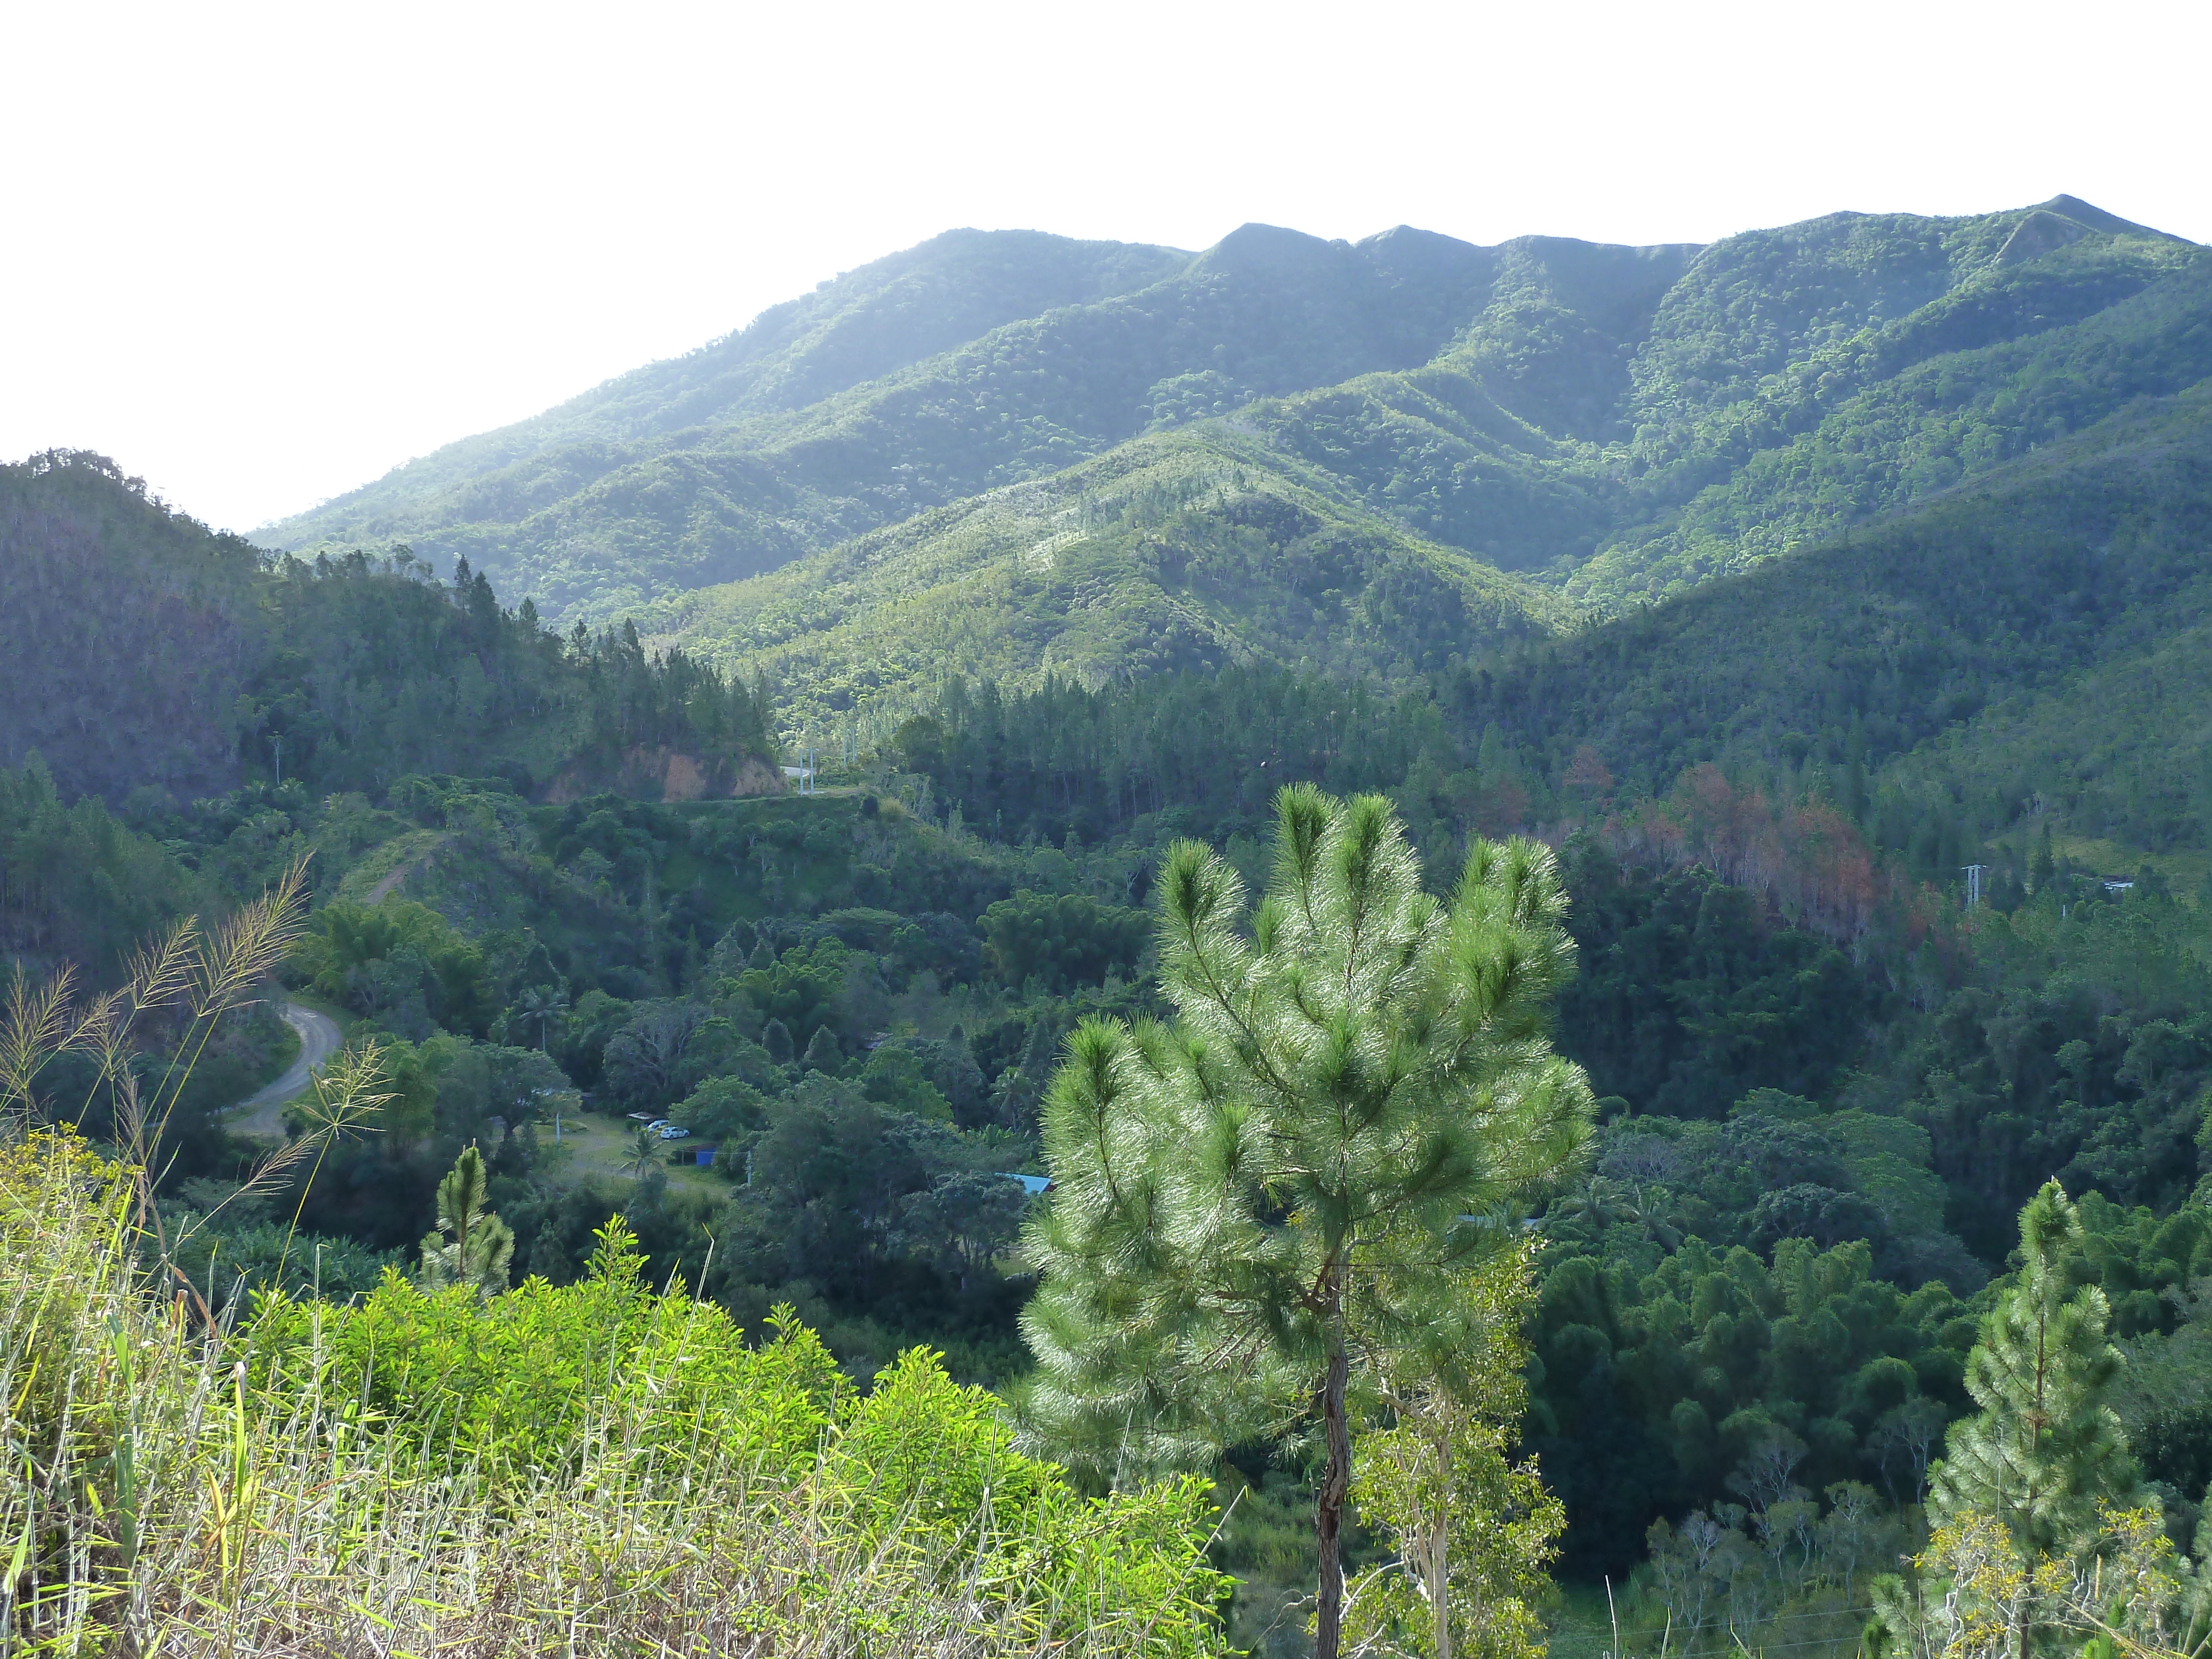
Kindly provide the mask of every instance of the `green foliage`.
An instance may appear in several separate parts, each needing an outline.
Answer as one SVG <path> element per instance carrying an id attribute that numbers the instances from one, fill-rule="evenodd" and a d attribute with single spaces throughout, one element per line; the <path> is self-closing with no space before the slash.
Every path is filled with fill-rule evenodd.
<path id="1" fill-rule="evenodd" d="M 222 1310 L 257 1293 L 281 1290 L 291 1297 L 340 1302 L 375 1291 L 386 1270 L 401 1267 L 401 1251 L 368 1249 L 354 1239 L 312 1235 L 267 1217 L 264 1207 L 246 1203 L 213 1218 L 183 1206 L 164 1210 L 164 1224 L 175 1241 L 171 1259 L 212 1310 Z"/>
<path id="2" fill-rule="evenodd" d="M 1897 1080 L 1881 1090 L 1930 1132 L 1935 1170 L 1947 1181 L 1948 1211 L 1961 1236 L 1986 1257 L 1996 1258 L 2017 1237 L 2009 1221 L 2048 1173 L 2124 1204 L 2171 1211 L 2197 1181 L 2203 1092 L 2212 1083 L 2212 1035 L 2201 1012 L 2212 991 L 2201 953 L 2206 915 L 2149 893 L 2113 903 L 2060 889 L 1976 928 L 1984 979 L 1943 998 L 1912 1041 L 1897 1044 Z"/>
<path id="3" fill-rule="evenodd" d="M 388 898 L 374 908 L 340 899 L 320 908 L 295 957 L 300 970 L 319 994 L 413 1039 L 427 1035 L 433 1024 L 480 1035 L 489 1015 L 482 951 L 436 912 L 417 902 Z"/>
<path id="4" fill-rule="evenodd" d="M 515 1242 L 514 1233 L 498 1216 L 484 1209 L 488 1175 L 481 1153 L 472 1146 L 465 1149 L 437 1191 L 438 1228 L 422 1241 L 418 1283 L 430 1291 L 457 1285 L 485 1297 L 506 1291 Z"/>
<path id="5" fill-rule="evenodd" d="M 34 752 L 20 771 L 0 770 L 0 866 L 7 873 L 0 886 L 0 951 L 32 963 L 71 962 L 84 965 L 105 981 L 117 975 L 128 952 L 142 940 L 210 904 L 209 887 L 157 843 L 127 827 L 95 799 L 65 806 L 51 774 Z"/>
<path id="6" fill-rule="evenodd" d="M 816 1029 L 800 1060 L 801 1065 L 805 1070 L 836 1073 L 842 1068 L 843 1055 L 830 1025 L 824 1024 Z"/>
<path id="7" fill-rule="evenodd" d="M 256 628 L 255 592 L 262 556 L 240 537 L 215 534 L 162 505 L 112 462 L 85 452 L 52 451 L 0 469 L 0 696 L 10 714 L 0 733 L 0 767 L 21 767 L 34 750 L 53 769 L 65 800 L 97 792 L 117 802 L 133 787 L 186 800 L 228 783 L 237 732 L 235 705 Z"/>
<path id="8" fill-rule="evenodd" d="M 1916 1502 L 1946 1421 L 1964 1403 L 1960 1375 L 1976 1330 L 1968 1306 L 1939 1280 L 1910 1292 L 1872 1275 L 1872 1250 L 1861 1240 L 1822 1249 L 1811 1239 L 1787 1238 L 1773 1245 L 1771 1265 L 1743 1246 L 1723 1249 L 1692 1236 L 1671 1252 L 1638 1231 L 1555 1220 L 1533 1340 L 1539 1366 L 1529 1441 L 1567 1508 L 1566 1562 L 1577 1576 L 1625 1573 L 1655 1517 L 1695 1509 L 1711 1516 L 1735 1498 L 1762 1449 L 1789 1450 L 1787 1480 L 1814 1491 L 1854 1479 L 1878 1486 L 1893 1504 Z"/>
<path id="9" fill-rule="evenodd" d="M 1319 1501 L 1321 1652 L 1334 1653 L 1342 1604 L 1339 1539 L 1351 1469 L 1346 1398 L 1354 1347 L 1378 1354 L 1430 1343 L 1454 1322 L 1453 1273 L 1486 1248 L 1492 1220 L 1561 1175 L 1577 1153 L 1590 1103 L 1581 1072 L 1547 1051 L 1548 1003 L 1572 964 L 1550 855 L 1525 843 L 1477 847 L 1449 907 L 1420 891 L 1419 864 L 1382 799 L 1336 802 L 1306 787 L 1281 795 L 1275 878 L 1245 938 L 1242 881 L 1216 854 L 1188 842 L 1170 849 L 1162 870 L 1161 975 L 1179 1016 L 1174 1027 L 1085 1024 L 1046 1101 L 1046 1148 L 1057 1192 L 1024 1247 L 1042 1278 L 1023 1324 L 1040 1367 L 1030 1407 L 1040 1437 L 1107 1470 L 1126 1457 L 1183 1457 L 1314 1414 L 1328 1459 Z"/>
<path id="10" fill-rule="evenodd" d="M 903 1044 L 886 1043 L 870 1055 L 860 1074 L 861 1089 L 867 1097 L 896 1111 L 950 1123 L 954 1116 L 951 1104 L 932 1083 L 919 1056 Z"/>
<path id="11" fill-rule="evenodd" d="M 760 690 L 714 673 L 680 653 L 653 654 L 629 627 L 560 639 L 545 630 L 528 599 L 509 612 L 463 557 L 446 583 L 406 549 L 302 562 L 269 557 L 161 504 L 102 458 L 58 451 L 0 471 L 0 574 L 13 703 L 0 765 L 18 765 L 35 749 L 58 771 L 66 794 L 137 795 L 170 810 L 257 775 L 377 793 L 408 773 L 504 778 L 506 785 L 621 783 L 640 793 L 728 793 L 771 751 Z"/>
<path id="12" fill-rule="evenodd" d="M 1856 1050 L 1874 1003 L 1867 980 L 1833 944 L 1809 930 L 1775 927 L 1757 895 L 1699 868 L 1662 874 L 1626 868 L 1591 842 L 1569 848 L 1569 878 L 1577 900 L 1570 921 L 1583 968 L 1561 997 L 1560 1021 L 1599 1093 L 1623 1097 L 1638 1111 L 1685 1118 L 1718 1117 L 1754 1088 L 1805 1097 L 1824 1096 Z"/>
<path id="13" fill-rule="evenodd" d="M 737 987 L 765 1016 L 782 1028 L 785 1043 L 803 1050 L 818 1033 L 836 1022 L 837 1000 L 844 988 L 852 957 L 849 949 L 832 937 L 787 951 L 766 969 L 750 969 L 736 977 Z"/>
<path id="14" fill-rule="evenodd" d="M 2124 1503 L 2139 1482 L 2122 1427 L 2106 1398 L 2123 1361 L 2106 1338 L 2110 1304 L 2094 1285 L 2069 1292 L 2063 1257 L 2084 1241 L 2081 1217 L 2056 1182 L 2047 1184 L 2021 1213 L 2022 1272 L 1990 1314 L 1966 1366 L 1965 1382 L 1981 1413 L 1955 1425 L 1931 1485 L 1936 1514 L 1949 1520 L 1971 1511 L 1994 1516 L 2007 1528 L 2016 1549 L 2031 1558 L 2069 1551 L 2094 1534 L 2100 1503 Z"/>
<path id="15" fill-rule="evenodd" d="M 1500 1659 L 1539 1659 L 1543 1650 L 1540 1611 L 1553 1592 L 1548 1573 L 1566 1517 L 1560 1503 L 1543 1487 L 1534 1458 L 1515 1462 L 1510 1455 L 1527 1396 L 1521 1374 L 1529 1357 L 1521 1333 L 1534 1295 L 1527 1252 L 1508 1253 L 1461 1278 L 1457 1297 L 1478 1312 L 1473 1346 L 1396 1355 L 1385 1363 L 1375 1390 L 1390 1423 L 1359 1437 L 1350 1499 L 1361 1522 L 1390 1538 L 1397 1558 L 1368 1571 L 1350 1590 L 1349 1636 L 1356 1645 L 1382 1640 L 1430 1659 L 1467 1654 Z"/>
<path id="16" fill-rule="evenodd" d="M 127 1174 L 72 1142 L 40 1134 L 0 1154 L 0 1352 L 22 1474 L 11 1579 L 58 1591 L 10 1604 L 10 1637 L 46 1646 L 164 1649 L 215 1632 L 231 1651 L 395 1638 L 426 1649 L 461 1636 L 520 1652 L 566 1642 L 620 1650 L 649 1639 L 703 1652 L 769 1641 L 848 1652 L 866 1645 L 999 1654 L 1200 1656 L 1219 1652 L 1220 1577 L 1202 1559 L 1210 1508 L 1200 1481 L 1087 1500 L 1050 1468 L 1014 1454 L 988 1395 L 951 1384 L 929 1353 L 908 1354 L 875 1393 L 855 1399 L 816 1337 L 781 1310 L 755 1346 L 717 1310 L 643 1288 L 635 1242 L 617 1221 L 602 1229 L 587 1278 L 562 1290 L 539 1282 L 482 1301 L 464 1287 L 429 1292 L 392 1275 L 356 1305 L 304 1303 L 272 1291 L 234 1331 L 185 1329 L 161 1280 L 137 1268 Z M 587 1587 L 577 1596 L 509 1594 L 530 1582 Z M 771 1578 L 783 1586 L 770 1606 L 752 1588 Z"/>
<path id="17" fill-rule="evenodd" d="M 979 920 L 988 963 L 1003 982 L 1017 988 L 1034 978 L 1045 988 L 1056 990 L 1073 981 L 1101 981 L 1110 973 L 1133 974 L 1152 931 L 1152 921 L 1142 911 L 1102 904 L 1081 894 L 1043 895 L 1024 890 L 988 908 Z"/>
<path id="18" fill-rule="evenodd" d="M 2212 1606 L 2161 1530 L 2157 1509 L 2142 1507 L 2139 1472 L 2111 1397 L 2125 1362 L 2106 1339 L 2108 1301 L 2094 1285 L 2069 1291 L 2065 1261 L 2087 1242 L 2081 1215 L 2055 1180 L 2045 1185 L 2020 1214 L 2021 1273 L 1990 1308 L 1966 1368 L 1966 1382 L 1981 1412 L 1953 1426 L 1942 1462 L 1931 1473 L 1931 1541 L 1907 1578 L 1875 1585 L 1879 1622 L 1889 1638 L 1907 1643 L 2004 1644 L 2020 1656 L 2059 1632 L 2112 1632 L 2175 1652 L 2200 1650 Z"/>
<path id="19" fill-rule="evenodd" d="M 1009 688 L 1032 689 L 1050 677 L 1096 687 L 1128 678 L 1240 665 L 1320 668 L 1340 676 L 1443 670 L 1455 656 L 1547 634 L 1569 614 L 1553 596 L 1351 502 L 1328 482 L 1249 436 L 1212 430 L 1146 438 L 1021 493 L 1000 493 L 923 514 L 750 581 L 665 600 L 653 613 L 655 624 L 713 662 L 751 664 L 790 690 L 786 720 L 807 731 L 836 730 L 860 708 L 885 725 L 928 701 L 947 664 Z"/>
<path id="20" fill-rule="evenodd" d="M 727 1453 L 787 1471 L 808 1457 L 832 1419 L 839 1386 L 834 1364 L 811 1333 L 787 1322 L 763 1347 L 747 1347 L 721 1311 L 676 1293 L 655 1297 L 642 1283 L 635 1237 L 617 1218 L 599 1230 L 584 1279 L 558 1290 L 536 1279 L 488 1303 L 468 1284 L 441 1290 L 392 1276 L 351 1309 L 331 1310 L 278 1297 L 264 1303 L 240 1337 L 258 1380 L 277 1394 L 305 1383 L 300 1368 L 320 1357 L 338 1391 L 356 1398 L 441 1462 L 474 1459 L 516 1481 L 557 1467 L 580 1450 L 586 1425 L 613 1405 L 653 1402 L 653 1434 L 672 1447 L 702 1434 Z"/>
<path id="21" fill-rule="evenodd" d="M 716 1077 L 703 1083 L 672 1110 L 672 1119 L 708 1144 L 733 1150 L 762 1127 L 766 1121 L 767 1103 L 760 1091 L 738 1077 Z"/>
<path id="22" fill-rule="evenodd" d="M 1546 1650 L 1540 1609 L 1553 1589 L 1548 1571 L 1567 1520 L 1557 1499 L 1546 1492 L 1533 1462 L 1513 1463 L 1504 1431 L 1461 1428 L 1431 1447 L 1407 1427 L 1361 1438 L 1351 1500 L 1364 1523 L 1389 1531 L 1406 1560 L 1358 1588 L 1349 1623 L 1352 1641 L 1389 1640 L 1412 1654 L 1482 1656 L 1484 1659 L 1530 1659 Z M 1448 1626 L 1448 1639 L 1439 1641 L 1439 1626 Z M 1428 1467 L 1441 1462 L 1441 1477 Z"/>

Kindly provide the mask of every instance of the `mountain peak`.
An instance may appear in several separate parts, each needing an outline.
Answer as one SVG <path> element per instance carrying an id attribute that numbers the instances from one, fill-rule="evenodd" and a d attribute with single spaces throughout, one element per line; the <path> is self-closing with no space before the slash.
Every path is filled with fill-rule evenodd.
<path id="1" fill-rule="evenodd" d="M 1342 258 L 1349 245 L 1333 242 L 1297 230 L 1254 222 L 1240 225 L 1200 257 L 1207 266 L 1239 274 L 1280 274 L 1299 270 L 1310 270 L 1324 262 Z"/>
<path id="2" fill-rule="evenodd" d="M 2117 234 L 2138 234 L 2163 237 L 2177 240 L 2185 240 L 2110 213 L 2072 195 L 2061 193 L 2038 205 L 2033 211 L 2060 216 L 2092 230 Z"/>

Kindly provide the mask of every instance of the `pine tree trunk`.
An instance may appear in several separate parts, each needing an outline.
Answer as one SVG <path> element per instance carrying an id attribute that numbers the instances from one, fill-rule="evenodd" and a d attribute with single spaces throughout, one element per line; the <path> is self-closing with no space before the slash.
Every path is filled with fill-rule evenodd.
<path id="1" fill-rule="evenodd" d="M 1437 1450 L 1438 1482 L 1430 1564 L 1430 1589 L 1434 1623 L 1435 1659 L 1454 1659 L 1450 1625 L 1449 1544 L 1452 1510 L 1453 1479 L 1451 1437 L 1446 1432 L 1437 1435 L 1433 1443 Z"/>
<path id="2" fill-rule="evenodd" d="M 1339 1318 L 1331 1317 L 1331 1346 L 1322 1401 L 1328 1459 L 1316 1505 L 1319 1561 L 1318 1607 L 1316 1659 L 1337 1659 L 1340 1642 L 1343 1592 L 1340 1538 L 1350 1478 L 1351 1454 L 1346 1410 L 1348 1363 Z"/>

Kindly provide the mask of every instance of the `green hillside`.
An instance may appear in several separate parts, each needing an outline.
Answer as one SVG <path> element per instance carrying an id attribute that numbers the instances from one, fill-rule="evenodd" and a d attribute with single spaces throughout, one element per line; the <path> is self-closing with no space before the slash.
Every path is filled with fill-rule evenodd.
<path id="1" fill-rule="evenodd" d="M 2014 803 L 2047 782 L 2056 800 L 2075 733 L 2031 723 L 2057 696 L 2095 706 L 2092 688 L 2126 674 L 2125 663 L 2180 661 L 2212 599 L 2212 388 L 2144 401 L 2098 425 L 1863 530 L 1847 532 L 1497 668 L 1471 669 L 1447 693 L 1459 717 L 1477 730 L 1496 722 L 1562 776 L 1577 747 L 1591 744 L 1630 792 L 1660 790 L 1686 767 L 1705 761 L 1765 769 L 1844 766 L 1849 748 L 1869 768 L 1936 743 L 2013 757 L 2021 781 L 2006 781 Z M 2130 719 L 2166 692 L 2142 684 L 2108 701 L 2107 736 L 2136 755 L 2176 761 L 2190 749 L 2191 724 Z M 2152 816 L 2135 823 L 2140 835 L 2162 842 Z"/>
<path id="2" fill-rule="evenodd" d="M 771 307 L 744 329 L 679 357 L 628 373 L 534 418 L 447 446 L 293 520 L 321 539 L 416 532 L 520 505 L 544 505 L 561 481 L 586 482 L 621 464 L 619 445 L 805 407 L 835 393 L 896 372 L 1006 323 L 1147 286 L 1183 267 L 1190 255 L 1139 245 L 1085 242 L 1035 233 L 956 230 L 823 283 L 812 294 Z M 464 492 L 462 487 L 495 474 L 500 479 L 485 492 Z M 263 538 L 289 545 L 296 537 Z"/>
<path id="3" fill-rule="evenodd" d="M 822 736 L 833 727 L 883 734 L 954 674 L 1013 688 L 1054 677 L 1095 686 L 1124 676 L 1269 665 L 1402 678 L 1554 630 L 1572 614 L 1556 596 L 1345 501 L 1328 474 L 1297 465 L 1248 433 L 1212 423 L 1135 441 L 1085 466 L 933 510 L 757 579 L 670 600 L 647 616 L 652 628 L 703 659 L 764 674 L 784 690 L 787 727 Z"/>
<path id="4" fill-rule="evenodd" d="M 2094 422 L 2137 398 L 2172 393 L 2212 374 L 2204 251 L 2063 199 L 2053 207 L 1960 221 L 1852 214 L 1733 238 L 1698 252 L 1637 335 L 1609 334 L 1577 307 L 1594 301 L 1561 284 L 1530 283 L 1491 307 L 1453 348 L 1417 373 L 1380 376 L 1256 407 L 1249 417 L 1306 459 L 1334 471 L 1379 510 L 1505 568 L 1541 572 L 1578 599 L 1608 609 L 1662 595 L 1928 495 L 2012 456 Z M 1577 408 L 1557 401 L 1573 385 L 1589 388 Z"/>

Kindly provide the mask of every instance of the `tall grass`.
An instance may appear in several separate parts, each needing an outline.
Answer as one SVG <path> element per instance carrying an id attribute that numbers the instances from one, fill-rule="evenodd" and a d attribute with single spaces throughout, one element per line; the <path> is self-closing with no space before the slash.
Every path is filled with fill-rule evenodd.
<path id="1" fill-rule="evenodd" d="M 8 1402 L 0 1529 L 0 1651 L 212 1655 L 933 1654 L 1170 1655 L 1212 1651 L 1218 1580 L 1203 1566 L 1203 1500 L 1187 1486 L 1099 1504 L 1067 1494 L 995 1513 L 988 1491 L 947 1508 L 927 1483 L 881 1504 L 894 1473 L 841 1457 L 835 1428 L 797 1468 L 721 1451 L 711 1433 L 671 1434 L 653 1403 L 676 1392 L 647 1381 L 586 1414 L 562 1455 L 520 1470 L 453 1456 L 435 1431 L 406 1434 L 328 1382 L 338 1371 L 325 1340 L 339 1310 L 313 1309 L 307 1347 L 283 1374 L 308 1381 L 295 1390 L 250 1381 L 243 1335 L 203 1326 L 186 1293 L 157 1294 L 136 1247 L 129 1174 L 64 1137 L 38 1134 L 0 1154 L 0 1389 Z M 673 1372 L 690 1359 L 679 1340 L 646 1362 Z"/>
<path id="2" fill-rule="evenodd" d="M 827 1385 L 784 1399 L 738 1397 L 778 1386 L 714 1308 L 625 1289 L 650 1315 L 591 1325 L 606 1288 L 531 1286 L 507 1297 L 425 1292 L 393 1278 L 362 1307 L 267 1298 L 234 1328 L 174 1269 L 147 1168 L 180 1082 L 170 1074 L 141 1102 L 130 1062 L 133 1023 L 149 1010 L 174 1008 L 181 1060 L 287 947 L 298 911 L 296 886 L 212 938 L 183 929 L 143 960 L 130 987 L 79 1006 L 59 987 L 25 987 L 0 1012 L 0 1087 L 10 1110 L 0 1139 L 0 1659 L 37 1654 L 159 1656 L 677 1655 L 1185 1656 L 1218 1652 L 1224 1580 L 1206 1565 L 1211 1508 L 1195 1481 L 1093 1501 L 1014 1450 L 987 1396 L 953 1386 L 925 1355 L 909 1356 L 865 1400 Z M 395 1394 L 390 1378 L 427 1354 L 527 1352 L 495 1340 L 520 1322 L 569 1318 L 579 1376 L 550 1430 L 540 1413 L 525 1455 L 468 1431 L 462 1387 L 529 1394 L 547 1378 L 461 1367 Z M 67 1045 L 94 1052 L 116 1097 L 126 1156 L 113 1160 L 32 1120 L 33 1082 L 46 1058 Z M 374 1127 L 374 1054 L 335 1066 L 310 1112 L 318 1124 L 258 1174 L 292 1182 L 337 1134 Z M 803 1430 L 778 1438 L 727 1431 L 726 1419 L 765 1417 Z"/>

